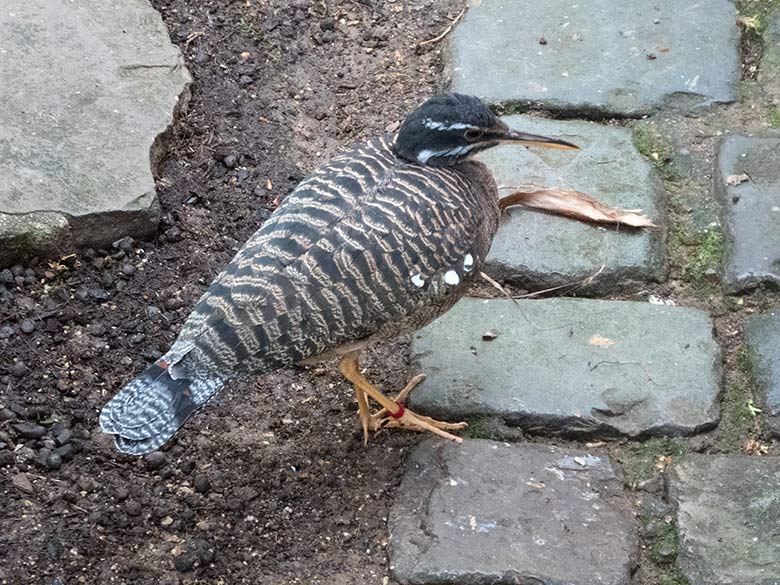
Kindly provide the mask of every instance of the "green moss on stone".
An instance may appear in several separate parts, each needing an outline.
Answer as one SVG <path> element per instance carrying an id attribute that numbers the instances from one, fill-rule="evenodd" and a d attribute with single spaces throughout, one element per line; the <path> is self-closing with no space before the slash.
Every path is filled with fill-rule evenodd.
<path id="1" fill-rule="evenodd" d="M 634 143 L 640 153 L 651 161 L 656 167 L 664 178 L 669 179 L 675 179 L 675 174 L 672 169 L 671 165 L 673 154 L 673 149 L 670 142 L 658 132 L 656 128 L 652 127 L 648 124 L 640 124 L 634 127 Z"/>
<path id="2" fill-rule="evenodd" d="M 650 559 L 656 564 L 665 562 L 676 557 L 679 551 L 679 540 L 676 525 L 671 522 L 662 522 L 659 528 L 651 538 L 648 544 L 648 554 Z"/>
<path id="3" fill-rule="evenodd" d="M 712 287 L 712 281 L 709 276 L 708 272 L 712 270 L 718 270 L 722 262 L 724 251 L 724 244 L 722 234 L 718 231 L 713 230 L 705 233 L 699 238 L 697 243 L 694 247 L 693 253 L 688 256 L 688 264 L 684 268 L 684 279 L 699 289 L 707 289 Z"/>
<path id="4" fill-rule="evenodd" d="M 755 416 L 751 408 L 753 402 L 752 390 L 749 384 L 732 382 L 726 384 L 721 408 L 722 416 L 717 437 L 717 442 L 721 450 L 734 452 L 740 451 L 744 443 L 754 430 Z"/>
<path id="5" fill-rule="evenodd" d="M 776 106 L 773 106 L 769 108 L 767 115 L 767 119 L 768 125 L 772 128 L 780 128 L 780 107 Z"/>
<path id="6" fill-rule="evenodd" d="M 690 583 L 679 568 L 672 566 L 663 569 L 658 575 L 658 585 L 690 585 Z"/>
<path id="7" fill-rule="evenodd" d="M 660 471 L 655 467 L 661 457 L 670 457 L 675 460 L 686 452 L 685 444 L 681 440 L 674 438 L 664 437 L 650 439 L 644 442 L 630 444 L 623 451 L 620 458 L 625 481 L 628 486 L 633 487 L 640 483 L 653 477 Z"/>

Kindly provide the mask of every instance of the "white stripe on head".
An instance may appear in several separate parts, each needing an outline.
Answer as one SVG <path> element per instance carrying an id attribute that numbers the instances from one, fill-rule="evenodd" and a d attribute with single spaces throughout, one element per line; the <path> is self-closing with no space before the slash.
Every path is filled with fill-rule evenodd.
<path id="1" fill-rule="evenodd" d="M 454 157 L 466 154 L 472 149 L 473 145 L 469 144 L 456 147 L 451 149 L 439 150 L 435 150 L 425 149 L 420 151 L 417 155 L 417 160 L 421 163 L 426 164 L 431 158 Z"/>
<path id="2" fill-rule="evenodd" d="M 474 128 L 475 126 L 466 123 L 458 122 L 453 123 L 449 124 L 442 122 L 435 121 L 429 118 L 423 120 L 423 124 L 426 128 L 434 130 L 444 130 L 442 131 L 456 130 Z"/>

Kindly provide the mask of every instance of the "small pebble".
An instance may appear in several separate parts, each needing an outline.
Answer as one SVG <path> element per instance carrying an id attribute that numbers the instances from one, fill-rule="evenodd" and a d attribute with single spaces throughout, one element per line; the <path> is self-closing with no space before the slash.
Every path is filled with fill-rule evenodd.
<path id="1" fill-rule="evenodd" d="M 11 424 L 12 429 L 20 436 L 26 439 L 39 439 L 46 434 L 46 429 L 42 426 L 28 422 L 23 422 L 19 423 Z"/>
<path id="2" fill-rule="evenodd" d="M 232 154 L 226 155 L 223 160 L 223 163 L 226 168 L 232 169 L 237 166 L 238 160 L 236 156 Z M 241 77 L 249 79 L 249 84 L 253 80 L 247 76 L 243 76 Z"/>
<path id="3" fill-rule="evenodd" d="M 136 271 L 136 267 L 131 264 L 126 263 L 122 265 L 121 270 L 122 274 L 126 276 L 130 276 L 134 275 Z"/>
<path id="4" fill-rule="evenodd" d="M 20 327 L 21 331 L 26 334 L 30 334 L 34 331 L 36 326 L 34 320 L 26 319 L 21 322 Z"/>
<path id="5" fill-rule="evenodd" d="M 12 420 L 16 418 L 16 416 L 13 411 L 7 408 L 4 408 L 0 409 L 0 420 Z"/>
<path id="6" fill-rule="evenodd" d="M 70 429 L 64 428 L 56 433 L 54 437 L 57 445 L 60 446 L 64 445 L 68 443 L 72 440 L 73 433 Z"/>
<path id="7" fill-rule="evenodd" d="M 9 338 L 13 336 L 14 332 L 13 328 L 9 326 L 3 326 L 1 327 L 0 328 L 0 339 L 4 339 Z"/>
<path id="8" fill-rule="evenodd" d="M 25 473 L 18 473 L 12 477 L 12 484 L 18 489 L 26 493 L 31 494 L 33 493 L 33 487 L 29 479 Z"/>
<path id="9" fill-rule="evenodd" d="M 92 288 L 88 290 L 89 294 L 94 300 L 101 301 L 108 300 L 111 296 L 109 292 L 103 289 L 99 288 Z"/>
<path id="10" fill-rule="evenodd" d="M 74 449 L 73 445 L 69 443 L 55 449 L 52 453 L 59 456 L 62 461 L 68 461 L 73 458 L 74 453 Z"/>
<path id="11" fill-rule="evenodd" d="M 156 322 L 161 318 L 161 313 L 160 309 L 153 305 L 149 305 L 151 306 L 147 306 L 146 311 L 147 318 L 151 321 Z"/>
<path id="12" fill-rule="evenodd" d="M 14 363 L 9 369 L 9 373 L 13 376 L 20 378 L 26 375 L 29 371 L 29 369 L 24 362 L 20 360 Z"/>
<path id="13" fill-rule="evenodd" d="M 134 500 L 128 500 L 125 505 L 125 509 L 126 513 L 130 516 L 136 516 L 140 515 L 142 511 L 142 507 L 140 503 Z"/>
<path id="14" fill-rule="evenodd" d="M 24 267 L 20 265 L 14 265 L 10 270 L 14 276 L 22 276 L 24 273 Z"/>
<path id="15" fill-rule="evenodd" d="M 183 553 L 175 558 L 175 565 L 176 569 L 180 572 L 186 572 L 192 570 L 195 566 L 198 561 L 198 556 L 197 552 L 193 551 L 188 551 Z"/>
<path id="16" fill-rule="evenodd" d="M 116 488 L 114 496 L 118 501 L 122 501 L 126 500 L 129 495 L 129 489 L 125 486 L 120 486 Z"/>
<path id="17" fill-rule="evenodd" d="M 181 299 L 173 297 L 168 299 L 167 299 L 165 303 L 165 307 L 170 310 L 175 310 L 185 306 L 186 303 Z"/>
<path id="18" fill-rule="evenodd" d="M 5 284 L 14 284 L 15 282 L 14 274 L 8 269 L 3 269 L 0 273 L 0 283 Z"/>
<path id="19" fill-rule="evenodd" d="M 182 240 L 183 236 L 182 232 L 179 228 L 174 226 L 165 231 L 165 235 L 166 239 L 170 242 L 177 242 Z"/>
<path id="20" fill-rule="evenodd" d="M 209 492 L 210 488 L 210 482 L 208 477 L 206 474 L 200 473 L 195 476 L 193 483 L 195 490 L 201 494 L 205 494 Z"/>
<path id="21" fill-rule="evenodd" d="M 53 470 L 59 469 L 62 463 L 62 457 L 58 454 L 56 452 L 52 452 L 46 459 L 46 465 L 48 469 Z"/>
<path id="22" fill-rule="evenodd" d="M 149 454 L 144 457 L 144 462 L 147 470 L 151 471 L 155 471 L 163 467 L 167 462 L 167 456 L 163 453 L 159 451 L 156 451 Z"/>
<path id="23" fill-rule="evenodd" d="M 114 242 L 113 242 L 112 246 L 116 249 L 122 250 L 126 253 L 132 251 L 133 246 L 134 239 L 128 236 L 120 239 Z"/>
<path id="24" fill-rule="evenodd" d="M 97 483 L 92 478 L 85 476 L 81 476 L 78 480 L 77 484 L 80 490 L 89 493 L 93 491 L 97 488 Z"/>

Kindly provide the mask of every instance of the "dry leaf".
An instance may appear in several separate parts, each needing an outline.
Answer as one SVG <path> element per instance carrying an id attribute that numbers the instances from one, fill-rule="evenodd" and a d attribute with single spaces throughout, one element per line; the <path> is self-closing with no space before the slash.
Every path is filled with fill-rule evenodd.
<path id="1" fill-rule="evenodd" d="M 768 453 L 768 446 L 764 445 L 759 441 L 754 439 L 749 439 L 746 443 L 744 447 L 745 452 L 752 455 L 763 455 Z"/>
<path id="2" fill-rule="evenodd" d="M 672 457 L 668 456 L 660 455 L 654 467 L 656 470 L 663 471 L 666 467 L 672 463 Z"/>
<path id="3" fill-rule="evenodd" d="M 542 482 L 532 482 L 528 481 L 530 482 L 526 482 L 526 485 L 536 489 L 544 489 L 546 485 Z"/>
<path id="4" fill-rule="evenodd" d="M 726 180 L 726 184 L 730 186 L 735 186 L 741 184 L 750 180 L 750 177 L 746 174 L 740 174 L 738 175 L 731 175 L 727 176 Z"/>
<path id="5" fill-rule="evenodd" d="M 530 208 L 539 209 L 580 220 L 601 223 L 623 224 L 634 227 L 657 227 L 650 219 L 633 211 L 612 208 L 583 193 L 570 189 L 565 189 L 557 187 L 547 188 L 534 185 L 524 185 L 517 187 L 512 187 L 518 191 L 500 199 L 499 206 L 502 211 L 510 206 L 519 204 Z"/>
<path id="6" fill-rule="evenodd" d="M 604 348 L 608 348 L 616 343 L 614 340 L 597 335 L 594 335 L 589 338 L 588 343 L 591 345 L 595 345 Z"/>

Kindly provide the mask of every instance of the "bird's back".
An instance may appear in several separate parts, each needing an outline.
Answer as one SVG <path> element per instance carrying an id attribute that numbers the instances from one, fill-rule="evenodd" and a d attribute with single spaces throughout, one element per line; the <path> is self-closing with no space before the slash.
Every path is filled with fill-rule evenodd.
<path id="1" fill-rule="evenodd" d="M 457 300 L 487 254 L 498 223 L 497 195 L 494 181 L 483 164 L 469 161 L 453 167 L 432 168 L 409 163 L 394 155 L 391 137 L 377 138 L 344 151 L 305 179 L 247 242 L 201 298 L 165 359 L 172 366 L 172 375 L 191 378 L 214 373 L 263 372 L 294 363 L 375 337 L 388 337 L 426 324 Z"/>

